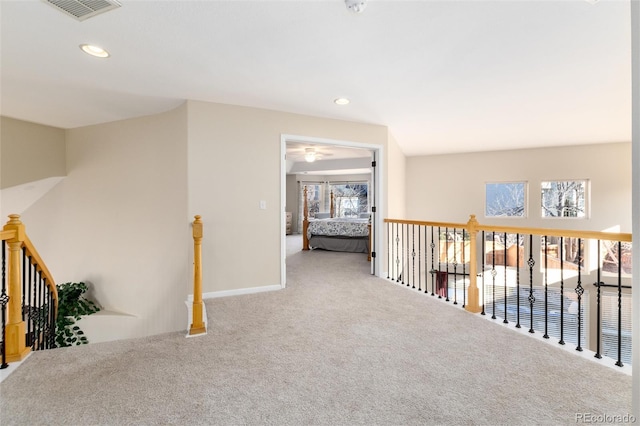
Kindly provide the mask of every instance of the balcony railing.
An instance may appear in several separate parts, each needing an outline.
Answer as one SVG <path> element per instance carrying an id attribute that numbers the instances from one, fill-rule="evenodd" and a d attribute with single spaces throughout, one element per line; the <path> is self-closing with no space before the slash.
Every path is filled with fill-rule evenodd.
<path id="1" fill-rule="evenodd" d="M 631 363 L 631 260 L 632 242 L 631 234 L 604 232 L 480 225 L 473 215 L 467 223 L 454 223 L 385 219 L 387 247 L 386 265 L 388 279 L 400 284 L 460 306 L 471 312 L 479 313 L 526 330 L 532 334 L 541 332 L 544 339 L 556 339 L 559 345 L 573 345 L 577 351 L 592 350 L 596 358 L 609 357 L 620 367 Z"/>

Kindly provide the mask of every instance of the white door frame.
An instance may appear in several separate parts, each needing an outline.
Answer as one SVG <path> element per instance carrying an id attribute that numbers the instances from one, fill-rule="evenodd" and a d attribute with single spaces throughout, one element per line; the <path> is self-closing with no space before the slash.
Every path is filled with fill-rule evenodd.
<path id="1" fill-rule="evenodd" d="M 382 170 L 384 169 L 383 158 L 384 146 L 382 145 L 304 136 L 281 134 L 281 155 L 280 159 L 281 169 L 280 176 L 281 188 L 280 206 L 281 238 L 281 284 L 282 288 L 286 288 L 286 214 L 285 210 L 286 204 L 286 150 L 288 142 L 300 142 L 312 144 L 316 144 L 342 146 L 365 149 L 368 149 L 375 152 L 376 166 L 373 171 L 375 175 L 372 179 L 375 183 L 376 212 L 373 216 L 375 221 L 374 228 L 375 230 L 372 250 L 378 254 L 382 253 L 381 246 L 382 242 L 381 238 L 383 226 L 384 209 L 383 209 L 385 197 L 382 187 Z M 375 265 L 375 270 L 371 272 L 377 276 L 381 276 L 381 271 L 380 262 L 376 258 Z"/>

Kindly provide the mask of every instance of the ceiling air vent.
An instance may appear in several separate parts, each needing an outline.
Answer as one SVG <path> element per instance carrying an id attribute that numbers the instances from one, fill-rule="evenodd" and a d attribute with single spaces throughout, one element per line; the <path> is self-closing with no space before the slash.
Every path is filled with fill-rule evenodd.
<path id="1" fill-rule="evenodd" d="M 117 0 L 42 0 L 68 15 L 80 21 L 85 20 L 89 18 L 108 11 L 122 6 Z"/>

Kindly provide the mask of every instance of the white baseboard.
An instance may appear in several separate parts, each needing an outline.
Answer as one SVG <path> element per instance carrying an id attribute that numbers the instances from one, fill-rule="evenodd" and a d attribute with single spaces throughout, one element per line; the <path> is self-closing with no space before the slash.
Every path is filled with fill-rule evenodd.
<path id="1" fill-rule="evenodd" d="M 210 299 L 225 297 L 258 293 L 264 292 L 281 290 L 283 287 L 279 285 L 273 285 L 238 289 L 230 290 L 226 290 L 211 292 L 203 293 L 203 300 Z M 189 294 L 187 301 L 189 302 L 193 302 L 193 295 Z"/>
<path id="2" fill-rule="evenodd" d="M 282 290 L 282 285 L 271 285 L 269 286 L 263 286 L 259 287 L 247 288 L 232 290 L 226 290 L 213 292 L 203 293 L 203 299 L 209 299 L 241 295 L 251 294 L 264 292 Z"/>
<path id="3" fill-rule="evenodd" d="M 203 293 L 203 300 L 226 297 L 258 293 L 272 291 L 280 290 L 284 287 L 280 285 L 269 285 L 271 286 L 266 286 L 229 290 L 224 290 L 220 291 Z M 187 330 L 189 330 L 192 319 L 193 296 L 191 293 L 185 302 L 187 309 L 188 320 L 187 321 Z M 206 305 L 203 304 L 203 315 L 206 320 Z M 205 328 L 208 329 L 208 323 L 205 319 Z M 187 337 L 194 337 L 199 335 L 194 336 L 187 334 Z M 206 335 L 206 330 L 202 335 Z"/>

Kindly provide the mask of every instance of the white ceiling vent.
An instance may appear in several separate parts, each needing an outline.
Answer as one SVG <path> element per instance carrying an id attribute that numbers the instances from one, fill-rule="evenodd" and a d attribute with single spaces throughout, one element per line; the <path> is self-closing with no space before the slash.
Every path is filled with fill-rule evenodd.
<path id="1" fill-rule="evenodd" d="M 117 0 L 42 0 L 68 15 L 80 21 L 85 20 L 89 18 L 108 11 L 122 6 Z"/>

